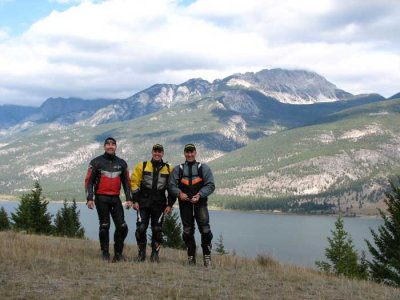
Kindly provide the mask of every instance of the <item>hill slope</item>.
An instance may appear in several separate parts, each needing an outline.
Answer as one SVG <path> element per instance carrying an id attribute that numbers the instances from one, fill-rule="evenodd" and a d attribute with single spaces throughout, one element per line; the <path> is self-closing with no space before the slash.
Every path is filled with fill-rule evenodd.
<path id="1" fill-rule="evenodd" d="M 326 123 L 283 131 L 251 143 L 245 147 L 219 158 L 211 163 L 217 179 L 217 193 L 219 197 L 217 204 L 229 208 L 268 209 L 282 209 L 288 202 L 300 204 L 305 201 L 315 201 L 320 204 L 328 202 L 335 205 L 341 200 L 341 208 L 351 211 L 358 211 L 371 201 L 374 202 L 381 198 L 382 193 L 387 185 L 387 176 L 400 173 L 400 128 L 400 100 L 390 100 L 349 109 L 325 118 Z M 284 208 L 290 210 L 290 205 Z"/>
<path id="2" fill-rule="evenodd" d="M 139 160 L 149 160 L 151 146 L 155 143 L 163 143 L 166 149 L 165 159 L 174 164 L 181 162 L 183 158 L 182 151 L 183 144 L 193 142 L 197 144 L 199 152 L 199 160 L 209 162 L 240 148 L 248 147 L 248 153 L 255 152 L 264 153 L 257 147 L 266 148 L 272 162 L 256 162 L 265 159 L 257 154 L 246 154 L 245 150 L 212 165 L 217 176 L 219 189 L 216 193 L 223 195 L 224 189 L 240 187 L 242 178 L 259 177 L 282 167 L 291 160 L 282 160 L 281 154 L 292 156 L 291 152 L 314 157 L 312 153 L 306 154 L 308 146 L 314 145 L 303 139 L 317 140 L 324 136 L 327 140 L 318 144 L 316 149 L 337 153 L 342 146 L 346 148 L 354 140 L 338 138 L 339 144 L 330 142 L 335 139 L 328 127 L 315 127 L 311 126 L 290 130 L 274 135 L 288 127 L 295 127 L 310 122 L 331 122 L 347 117 L 343 114 L 326 117 L 342 108 L 351 107 L 356 100 L 300 106 L 280 103 L 255 91 L 232 90 L 212 97 L 207 97 L 128 121 L 92 126 L 77 125 L 71 126 L 64 126 L 52 124 L 42 124 L 18 134 L 0 146 L 0 186 L 3 194 L 18 194 L 29 189 L 33 180 L 40 180 L 46 195 L 52 199 L 72 198 L 83 199 L 83 183 L 87 165 L 91 158 L 102 153 L 102 142 L 106 136 L 113 135 L 118 139 L 118 154 L 129 162 L 130 170 Z M 363 114 L 378 114 L 371 117 L 360 117 L 364 122 L 362 126 L 356 121 L 341 125 L 345 130 L 364 130 L 366 126 L 375 126 L 371 119 L 384 120 L 390 116 L 396 124 L 396 114 L 382 115 L 378 104 L 370 106 L 370 111 Z M 231 98 L 230 93 L 239 93 L 245 98 L 250 97 L 255 105 L 248 107 L 250 111 L 255 107 L 260 111 L 256 114 L 247 113 L 245 104 L 252 103 L 248 101 L 237 101 L 238 97 Z M 231 168 L 235 168 L 239 165 L 247 171 L 255 167 L 261 169 L 244 175 L 237 172 L 225 172 Z M 251 196 L 266 197 L 265 193 L 257 187 Z M 375 136 L 382 136 L 385 130 L 377 129 Z M 359 104 L 365 101 L 377 101 L 367 97 L 360 100 Z M 280 164 L 273 163 L 273 157 L 279 158 Z M 331 181 L 342 175 L 331 175 Z M 285 193 L 276 194 L 272 196 L 285 196 Z M 323 192 L 327 189 L 320 189 L 316 192 Z M 262 138 L 253 145 L 254 140 Z M 241 195 L 244 188 L 236 194 Z M 382 104 L 395 102 L 377 102 Z M 267 134 L 272 136 L 263 139 Z M 301 174 L 296 171 L 296 176 Z M 357 139 L 358 143 L 363 140 Z"/>
<path id="3" fill-rule="evenodd" d="M 251 260 L 233 256 L 214 257 L 214 267 L 205 270 L 200 264 L 194 267 L 185 265 L 185 254 L 181 251 L 162 249 L 160 264 L 142 263 L 134 263 L 130 260 L 136 251 L 136 247 L 128 246 L 125 252 L 129 261 L 116 264 L 109 264 L 100 260 L 97 242 L 92 241 L 27 235 L 11 232 L 0 232 L 0 259 L 2 270 L 0 274 L 1 289 L 0 298 L 46 299 L 79 299 L 86 298 L 123 299 L 275 299 L 400 299 L 400 290 L 364 281 L 349 280 L 325 275 L 313 270 L 284 265 L 268 260 Z"/>

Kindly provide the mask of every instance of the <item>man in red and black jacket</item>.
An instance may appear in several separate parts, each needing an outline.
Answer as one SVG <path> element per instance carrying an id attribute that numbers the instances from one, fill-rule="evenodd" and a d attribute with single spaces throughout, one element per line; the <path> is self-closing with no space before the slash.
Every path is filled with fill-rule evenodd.
<path id="1" fill-rule="evenodd" d="M 87 198 L 87 205 L 90 210 L 96 205 L 100 225 L 99 230 L 99 237 L 101 250 L 103 259 L 109 261 L 110 257 L 109 252 L 109 241 L 110 213 L 115 225 L 114 242 L 114 255 L 113 262 L 123 260 L 123 253 L 124 241 L 128 232 L 128 228 L 124 218 L 124 213 L 122 204 L 119 196 L 122 183 L 126 198 L 126 207 L 132 207 L 130 184 L 129 170 L 126 162 L 115 154 L 117 149 L 116 140 L 109 136 L 104 143 L 104 154 L 93 159 L 90 163 L 85 181 L 85 186 Z"/>

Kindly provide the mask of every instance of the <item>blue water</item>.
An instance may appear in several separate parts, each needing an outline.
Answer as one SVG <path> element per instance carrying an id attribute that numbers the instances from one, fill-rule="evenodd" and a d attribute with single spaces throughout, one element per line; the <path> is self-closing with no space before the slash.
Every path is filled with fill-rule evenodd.
<path id="1" fill-rule="evenodd" d="M 210 210 L 210 223 L 215 243 L 221 233 L 223 237 L 223 243 L 227 251 L 235 251 L 238 256 L 254 257 L 261 253 L 271 255 L 280 261 L 314 268 L 314 261 L 324 259 L 324 249 L 328 246 L 327 237 L 331 235 L 331 231 L 334 227 L 335 217 L 327 216 L 311 216 L 289 215 L 265 214 L 253 212 L 227 211 L 220 211 Z M 383 222 L 380 218 L 345 218 L 344 222 L 345 230 L 351 235 L 355 247 L 358 251 L 365 250 L 368 258 L 368 252 L 364 239 L 372 240 L 369 228 L 376 230 Z M 96 210 L 89 210 L 83 203 L 79 203 L 80 215 L 81 222 L 85 229 L 86 237 L 98 240 L 98 219 Z M 136 212 L 132 210 L 125 210 L 125 218 L 130 229 L 126 242 L 131 244 L 135 243 L 134 236 L 136 217 Z M 0 201 L 0 207 L 3 206 L 8 213 L 14 212 L 19 202 Z M 57 203 L 49 203 L 48 210 L 54 215 L 63 204 Z M 196 242 L 200 245 L 200 237 L 196 232 Z M 109 233 L 112 241 L 114 226 Z"/>

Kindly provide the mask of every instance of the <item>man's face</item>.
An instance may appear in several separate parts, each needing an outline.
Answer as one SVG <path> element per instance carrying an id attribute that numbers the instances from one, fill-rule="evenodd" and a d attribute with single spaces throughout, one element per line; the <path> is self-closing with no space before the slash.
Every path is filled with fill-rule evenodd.
<path id="1" fill-rule="evenodd" d="M 157 161 L 161 161 L 163 157 L 164 153 L 164 151 L 156 150 L 152 150 L 152 156 L 153 160 Z"/>
<path id="2" fill-rule="evenodd" d="M 115 155 L 117 147 L 118 146 L 114 143 L 115 142 L 109 141 L 105 144 L 104 145 L 104 149 L 106 153 L 111 155 Z"/>
<path id="3" fill-rule="evenodd" d="M 191 162 L 195 161 L 196 157 L 196 152 L 195 150 L 192 150 L 188 151 L 184 151 L 184 155 L 187 161 L 190 162 Z"/>

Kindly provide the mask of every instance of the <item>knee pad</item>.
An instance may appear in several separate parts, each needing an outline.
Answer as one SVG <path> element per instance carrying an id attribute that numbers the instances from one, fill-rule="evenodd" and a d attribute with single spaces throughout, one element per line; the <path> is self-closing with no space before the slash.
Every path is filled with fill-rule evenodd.
<path id="1" fill-rule="evenodd" d="M 111 223 L 104 223 L 100 224 L 99 230 L 100 236 L 107 236 L 109 232 L 110 224 Z"/>
<path id="2" fill-rule="evenodd" d="M 203 226 L 199 226 L 199 230 L 202 235 L 204 234 L 208 234 L 211 233 L 210 227 L 209 225 L 205 225 Z"/>
<path id="3" fill-rule="evenodd" d="M 146 233 L 147 229 L 145 225 L 142 223 L 138 225 L 135 233 L 135 236 L 137 240 L 142 240 L 140 239 L 146 238 Z"/>
<path id="4" fill-rule="evenodd" d="M 190 241 L 194 240 L 194 229 L 190 227 L 184 227 L 183 230 L 182 237 L 185 243 L 192 242 Z"/>
<path id="5" fill-rule="evenodd" d="M 211 244 L 211 243 L 213 236 L 212 232 L 211 232 L 209 227 L 208 226 L 208 230 L 206 230 L 202 231 L 201 236 L 202 245 L 207 245 Z"/>
<path id="6" fill-rule="evenodd" d="M 161 243 L 162 241 L 162 228 L 159 226 L 155 226 L 153 227 L 152 228 L 152 238 L 153 240 L 158 242 Z"/>
<path id="7" fill-rule="evenodd" d="M 116 228 L 116 232 L 118 232 L 118 233 L 121 237 L 125 239 L 128 233 L 128 227 L 126 223 L 123 223 L 119 225 Z"/>

